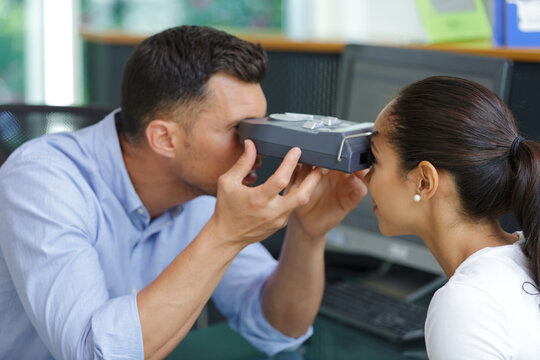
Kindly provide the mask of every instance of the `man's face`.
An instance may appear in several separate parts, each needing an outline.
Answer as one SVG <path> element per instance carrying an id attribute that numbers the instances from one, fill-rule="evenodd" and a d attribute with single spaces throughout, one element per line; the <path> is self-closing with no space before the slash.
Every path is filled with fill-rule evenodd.
<path id="1" fill-rule="evenodd" d="M 216 195 L 218 177 L 230 169 L 243 152 L 244 147 L 238 136 L 237 127 L 241 120 L 257 117 L 263 117 L 266 113 L 266 100 L 259 84 L 247 83 L 227 74 L 219 73 L 212 76 L 207 84 L 209 97 L 205 104 L 205 109 L 199 113 L 187 134 L 181 157 L 175 162 L 178 166 L 174 170 L 180 181 L 187 185 L 197 194 L 205 194 Z M 254 170 L 260 166 L 261 162 L 259 156 L 253 170 L 243 181 L 244 185 L 253 185 L 257 180 Z"/>

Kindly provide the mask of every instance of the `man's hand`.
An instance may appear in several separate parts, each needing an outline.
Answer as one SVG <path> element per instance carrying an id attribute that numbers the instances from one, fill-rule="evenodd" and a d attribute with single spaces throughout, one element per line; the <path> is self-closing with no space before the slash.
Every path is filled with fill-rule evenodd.
<path id="1" fill-rule="evenodd" d="M 324 288 L 324 249 L 327 232 L 337 225 L 367 194 L 367 188 L 362 180 L 365 172 L 349 174 L 317 168 L 306 165 L 299 165 L 293 175 L 291 183 L 284 191 L 284 196 L 295 193 L 312 174 L 321 174 L 322 178 L 317 184 L 308 202 L 301 204 L 292 211 L 285 239 L 280 256 L 279 265 L 267 281 L 263 293 L 263 311 L 269 322 L 277 329 L 288 336 L 297 337 L 305 333 L 313 321 L 318 311 Z"/>
<path id="2" fill-rule="evenodd" d="M 163 358 L 184 338 L 239 251 L 251 243 L 260 241 L 287 224 L 291 212 L 298 206 L 307 204 L 322 175 L 320 171 L 315 171 L 296 181 L 296 187 L 281 197 L 280 192 L 288 185 L 295 170 L 301 151 L 297 148 L 290 151 L 274 174 L 263 184 L 254 188 L 243 185 L 242 182 L 252 169 L 256 160 L 256 151 L 253 142 L 246 140 L 244 153 L 233 167 L 219 178 L 216 206 L 213 216 L 197 236 L 167 267 L 156 279 L 137 294 L 137 303 L 143 336 L 145 356 L 150 358 Z"/>
<path id="3" fill-rule="evenodd" d="M 275 173 L 263 184 L 256 187 L 247 187 L 242 184 L 242 180 L 251 170 L 256 159 L 256 150 L 252 141 L 246 140 L 244 153 L 230 170 L 219 178 L 216 207 L 213 217 L 210 221 L 213 225 L 215 233 L 220 237 L 237 243 L 242 247 L 262 240 L 286 225 L 291 212 L 298 207 L 310 203 L 310 197 L 322 178 L 322 171 L 312 171 L 303 175 L 301 180 L 298 176 L 294 183 L 294 188 L 289 188 L 283 196 L 279 194 L 289 184 L 297 166 L 300 155 L 300 149 L 294 148 L 290 150 Z"/>
<path id="4" fill-rule="evenodd" d="M 311 195 L 310 201 L 294 210 L 292 214 L 290 226 L 299 226 L 303 233 L 313 238 L 323 236 L 329 231 L 340 223 L 343 219 L 366 195 L 368 191 L 363 179 L 368 170 L 364 170 L 349 174 L 337 171 L 323 169 L 325 175 Z M 301 183 L 315 171 L 321 171 L 321 169 L 315 170 L 310 166 L 300 164 L 293 176 L 293 181 L 284 193 L 294 192 Z"/>

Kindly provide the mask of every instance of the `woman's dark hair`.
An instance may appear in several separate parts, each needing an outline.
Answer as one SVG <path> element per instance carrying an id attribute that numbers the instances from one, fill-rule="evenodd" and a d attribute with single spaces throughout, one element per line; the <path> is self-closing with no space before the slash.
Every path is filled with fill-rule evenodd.
<path id="1" fill-rule="evenodd" d="M 488 89 L 472 81 L 450 77 L 431 77 L 412 84 L 402 89 L 388 109 L 390 124 L 388 131 L 389 140 L 400 155 L 403 171 L 410 171 L 424 160 L 431 162 L 435 167 L 449 172 L 454 178 L 460 198 L 464 216 L 474 220 L 487 219 L 497 220 L 504 213 L 512 212 L 525 236 L 524 251 L 529 260 L 536 287 L 540 285 L 539 221 L 540 217 L 540 145 L 534 141 L 518 139 L 518 132 L 513 116 L 501 99 Z"/>
<path id="2" fill-rule="evenodd" d="M 248 42 L 226 33 L 209 27 L 193 26 L 180 26 L 163 31 L 144 40 L 135 48 L 124 69 L 121 87 L 121 130 L 131 142 L 144 138 L 144 129 L 153 116 L 170 113 L 183 104 L 187 108 L 193 105 L 201 105 L 207 95 L 206 83 L 211 76 L 219 72 L 228 74 L 248 83 L 261 83 L 267 72 L 266 54 L 260 45 Z"/>

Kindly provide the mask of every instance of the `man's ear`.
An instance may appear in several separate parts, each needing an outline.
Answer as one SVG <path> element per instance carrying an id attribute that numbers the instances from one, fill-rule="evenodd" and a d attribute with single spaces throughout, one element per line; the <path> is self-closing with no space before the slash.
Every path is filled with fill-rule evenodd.
<path id="1" fill-rule="evenodd" d="M 163 156 L 170 158 L 174 157 L 176 152 L 177 147 L 183 145 L 185 134 L 183 127 L 173 121 L 157 119 L 151 121 L 146 128 L 145 134 L 150 148 L 155 152 Z"/>
<path id="2" fill-rule="evenodd" d="M 422 199 L 429 199 L 434 196 L 438 188 L 439 184 L 439 175 L 437 169 L 428 161 L 421 161 L 417 168 L 417 179 L 416 192 L 420 195 Z"/>

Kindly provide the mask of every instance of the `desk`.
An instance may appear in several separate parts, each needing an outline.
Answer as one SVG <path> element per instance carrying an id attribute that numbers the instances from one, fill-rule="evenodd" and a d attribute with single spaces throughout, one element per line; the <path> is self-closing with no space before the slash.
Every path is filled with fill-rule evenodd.
<path id="1" fill-rule="evenodd" d="M 359 360 L 364 359 L 375 360 L 408 360 L 427 359 L 424 343 L 420 342 L 404 345 L 393 344 L 383 339 L 332 320 L 320 314 L 314 324 L 314 334 L 301 348 L 293 352 L 284 352 L 270 358 L 257 350 L 225 323 L 215 324 L 209 327 L 190 332 L 178 347 L 166 359 L 171 360 L 179 359 L 201 360 L 265 360 L 269 359 L 284 360 Z"/>

